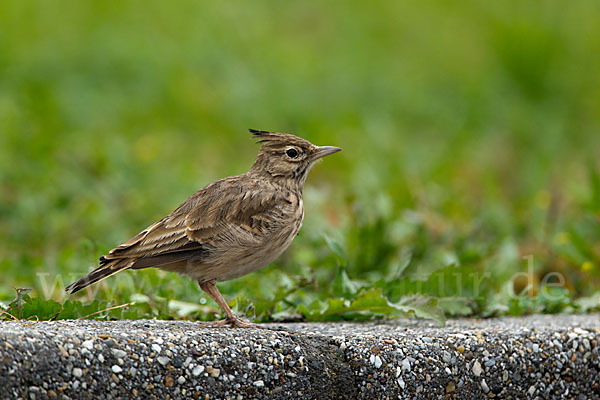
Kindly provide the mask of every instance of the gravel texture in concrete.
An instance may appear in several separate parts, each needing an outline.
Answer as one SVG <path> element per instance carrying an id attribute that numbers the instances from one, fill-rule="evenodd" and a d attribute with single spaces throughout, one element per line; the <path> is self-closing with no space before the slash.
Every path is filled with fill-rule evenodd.
<path id="1" fill-rule="evenodd" d="M 256 329 L 200 328 L 193 322 L 171 321 L 114 321 L 0 322 L 0 398 L 46 399 L 173 398 L 223 399 L 270 398 L 334 399 L 347 398 L 428 398 L 433 399 L 530 398 L 548 399 L 555 398 L 600 399 L 600 315 L 580 316 L 540 316 L 483 320 L 450 320 L 444 328 L 425 321 L 396 320 L 383 323 L 332 323 L 269 325 L 273 330 L 283 326 L 285 331 Z"/>

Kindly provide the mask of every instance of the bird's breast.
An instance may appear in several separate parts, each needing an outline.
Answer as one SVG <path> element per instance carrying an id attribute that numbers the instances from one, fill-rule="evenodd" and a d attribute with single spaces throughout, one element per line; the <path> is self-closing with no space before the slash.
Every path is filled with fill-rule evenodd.
<path id="1" fill-rule="evenodd" d="M 285 251 L 298 233 L 302 225 L 304 214 L 304 207 L 301 195 L 290 194 L 283 203 L 274 206 L 271 211 L 257 218 L 254 224 L 234 227 L 227 239 L 218 243 L 212 255 L 202 261 L 203 265 L 190 268 L 188 274 L 197 279 L 204 280 L 216 279 L 222 281 L 233 279 L 250 273 L 269 264 Z"/>

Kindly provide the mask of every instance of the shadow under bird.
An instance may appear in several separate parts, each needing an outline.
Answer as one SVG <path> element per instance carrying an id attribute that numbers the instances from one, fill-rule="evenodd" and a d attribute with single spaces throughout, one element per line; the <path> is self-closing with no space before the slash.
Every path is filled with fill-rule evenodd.
<path id="1" fill-rule="evenodd" d="M 320 159 L 341 150 L 337 147 L 325 146 L 319 147 L 302 138 L 289 134 L 255 130 L 250 129 L 251 133 L 258 139 L 261 146 L 255 162 L 248 172 L 216 181 L 194 193 L 170 214 L 100 258 L 99 267 L 64 290 L 73 293 L 124 270 L 154 267 L 186 275 L 198 282 L 200 287 L 219 305 L 226 315 L 226 319 L 202 324 L 204 326 L 218 327 L 226 324 L 242 328 L 259 326 L 235 315 L 217 288 L 216 282 L 230 280 L 247 274 L 267 265 L 275 259 L 289 246 L 301 227 L 304 215 L 302 194 L 305 181 L 312 166 Z"/>

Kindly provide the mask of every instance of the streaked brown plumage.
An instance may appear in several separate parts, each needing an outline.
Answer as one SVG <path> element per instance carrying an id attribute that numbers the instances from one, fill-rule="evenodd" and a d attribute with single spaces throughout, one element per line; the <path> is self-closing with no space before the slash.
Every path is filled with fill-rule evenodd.
<path id="1" fill-rule="evenodd" d="M 205 324 L 209 326 L 220 326 L 228 323 L 236 327 L 249 327 L 257 325 L 241 319 L 233 313 L 216 287 L 216 282 L 237 278 L 267 265 L 280 255 L 289 245 L 300 229 L 304 215 L 302 193 L 306 177 L 312 166 L 318 159 L 341 150 L 336 147 L 318 147 L 303 139 L 290 134 L 250 130 L 262 145 L 252 169 L 244 174 L 225 178 L 208 185 L 192 195 L 170 214 L 100 258 L 100 266 L 86 276 L 66 288 L 68 292 L 73 293 L 123 270 L 155 267 L 184 274 L 197 281 L 202 289 L 210 295 L 225 312 L 227 316 L 226 320 Z"/>

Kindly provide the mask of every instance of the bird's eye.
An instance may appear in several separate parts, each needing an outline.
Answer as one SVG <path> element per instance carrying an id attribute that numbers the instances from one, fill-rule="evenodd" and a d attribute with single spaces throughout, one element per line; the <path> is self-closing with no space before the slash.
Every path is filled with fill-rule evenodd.
<path id="1" fill-rule="evenodd" d="M 289 148 L 291 149 L 286 150 L 286 155 L 291 158 L 295 158 L 298 157 L 299 154 L 297 150 L 293 148 Z"/>

